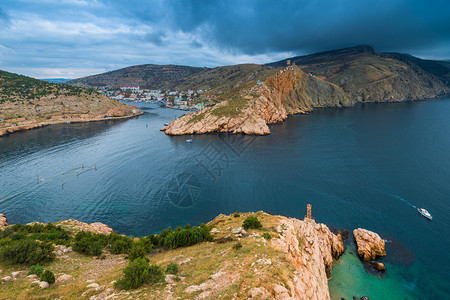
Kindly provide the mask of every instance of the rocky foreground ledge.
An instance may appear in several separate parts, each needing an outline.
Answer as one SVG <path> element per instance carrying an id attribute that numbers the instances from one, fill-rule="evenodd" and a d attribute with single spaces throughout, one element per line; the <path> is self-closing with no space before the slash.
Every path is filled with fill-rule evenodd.
<path id="1" fill-rule="evenodd" d="M 50 285 L 37 281 L 35 275 L 26 276 L 29 266 L 8 265 L 0 261 L 1 272 L 3 277 L 0 281 L 0 299 L 52 298 L 111 299 L 194 299 L 225 298 L 232 299 L 330 299 L 327 280 L 331 278 L 333 262 L 344 252 L 344 245 L 341 233 L 334 234 L 326 225 L 317 223 L 312 219 L 301 220 L 259 212 L 227 215 L 221 214 L 207 224 L 213 237 L 213 241 L 199 243 L 192 246 L 168 250 L 163 248 L 158 248 L 146 255 L 151 264 L 157 264 L 164 267 L 171 263 L 176 263 L 179 269 L 177 275 L 167 274 L 163 283 L 153 285 L 145 285 L 131 292 L 114 288 L 114 282 L 122 276 L 122 270 L 128 263 L 127 255 L 123 254 L 115 255 L 105 252 L 100 259 L 75 252 L 69 247 L 56 245 L 56 259 L 44 267 L 55 272 L 56 283 Z M 64 220 L 54 224 L 71 232 L 88 231 L 96 233 L 110 234 L 114 231 L 102 222 L 89 224 L 74 220 Z M 256 217 L 262 223 L 262 229 L 242 229 L 243 221 L 250 216 Z M 372 246 L 377 243 L 366 239 L 366 247 L 364 253 L 372 251 Z M 1 225 L 8 229 L 6 217 L 0 215 Z M 363 245 L 358 243 L 358 247 L 363 249 Z"/>

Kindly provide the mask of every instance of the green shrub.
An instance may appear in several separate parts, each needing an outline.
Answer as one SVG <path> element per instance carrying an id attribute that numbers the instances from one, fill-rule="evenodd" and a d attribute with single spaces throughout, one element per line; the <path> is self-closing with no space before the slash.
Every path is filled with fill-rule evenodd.
<path id="1" fill-rule="evenodd" d="M 72 246 L 72 249 L 77 252 L 87 255 L 91 255 L 100 256 L 102 253 L 102 248 L 108 244 L 108 236 L 101 234 L 96 234 L 89 232 L 80 232 L 75 235 L 74 242 Z"/>
<path id="2" fill-rule="evenodd" d="M 52 271 L 46 270 L 41 274 L 40 279 L 42 281 L 49 282 L 47 283 L 51 284 L 55 283 L 55 277 Z"/>
<path id="3" fill-rule="evenodd" d="M 115 254 L 120 254 L 127 253 L 129 250 L 131 246 L 131 245 L 124 240 L 120 239 L 114 242 L 109 249 L 110 253 Z"/>
<path id="4" fill-rule="evenodd" d="M 43 273 L 44 269 L 41 265 L 38 264 L 36 265 L 31 266 L 29 272 L 28 271 L 27 275 L 34 275 L 32 274 L 39 276 Z"/>
<path id="5" fill-rule="evenodd" d="M 150 237 L 141 237 L 138 242 L 135 243 L 135 244 L 140 246 L 143 247 L 146 253 L 150 253 L 153 249 L 153 245 L 152 240 Z"/>
<path id="6" fill-rule="evenodd" d="M 240 217 L 240 214 L 236 211 L 233 216 L 235 217 L 233 218 L 237 218 Z"/>
<path id="7" fill-rule="evenodd" d="M 136 244 L 130 249 L 130 251 L 128 257 L 129 260 L 132 261 L 139 258 L 145 258 L 146 252 L 143 246 Z"/>
<path id="8" fill-rule="evenodd" d="M 265 232 L 264 234 L 263 232 L 263 236 L 262 234 L 263 238 L 265 238 L 266 240 L 270 240 L 272 238 L 270 234 L 270 233 Z"/>
<path id="9" fill-rule="evenodd" d="M 178 265 L 175 263 L 169 263 L 167 267 L 165 272 L 168 274 L 174 274 L 174 275 L 178 273 Z"/>
<path id="10" fill-rule="evenodd" d="M 192 229 L 190 228 L 192 227 L 189 223 L 185 225 L 184 228 L 185 229 Z"/>
<path id="11" fill-rule="evenodd" d="M 242 248 L 242 244 L 239 242 L 237 242 L 237 243 L 233 245 L 233 248 L 234 250 L 238 250 Z"/>
<path id="12" fill-rule="evenodd" d="M 11 241 L 3 246 L 0 251 L 0 255 L 2 259 L 6 262 L 16 264 L 23 264 L 34 265 L 36 264 L 50 261 L 54 259 L 55 255 L 53 252 L 54 248 L 53 244 L 49 242 L 39 242 L 35 240 L 29 239 L 22 239 L 20 240 Z"/>
<path id="13" fill-rule="evenodd" d="M 160 282 L 162 282 L 164 279 L 165 278 L 163 270 L 159 265 L 153 264 L 154 265 L 150 265 L 149 270 L 149 284 L 154 284 Z"/>
<path id="14" fill-rule="evenodd" d="M 45 224 L 47 225 L 39 224 L 28 225 L 16 224 L 0 232 L 0 238 L 4 238 L 9 237 L 14 240 L 18 240 L 28 238 L 44 241 L 49 241 L 55 244 L 70 245 L 71 237 L 68 231 L 67 231 L 62 228 L 51 223 Z"/>
<path id="15" fill-rule="evenodd" d="M 161 281 L 164 279 L 164 275 L 163 271 L 160 266 L 156 265 L 150 266 L 147 260 L 142 258 L 138 258 L 130 262 L 128 266 L 124 270 L 124 277 L 116 281 L 115 286 L 121 289 L 129 290 L 138 288 L 144 284 L 153 284 Z"/>
<path id="16" fill-rule="evenodd" d="M 103 248 L 100 242 L 98 241 L 96 242 L 94 242 L 91 246 L 92 255 L 96 256 L 100 256 L 102 253 L 102 248 Z"/>
<path id="17" fill-rule="evenodd" d="M 248 229 L 252 228 L 253 229 L 257 229 L 262 228 L 262 225 L 256 217 L 250 216 L 245 219 L 243 223 L 243 228 L 247 230 Z"/>

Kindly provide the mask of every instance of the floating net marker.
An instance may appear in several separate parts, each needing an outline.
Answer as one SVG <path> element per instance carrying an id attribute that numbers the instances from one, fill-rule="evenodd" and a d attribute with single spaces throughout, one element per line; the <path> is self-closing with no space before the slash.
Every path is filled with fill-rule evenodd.
<path id="1" fill-rule="evenodd" d="M 61 179 L 61 186 L 63 186 L 68 182 L 74 178 L 74 177 L 93 169 L 97 170 L 97 166 L 96 165 L 92 166 L 84 166 L 84 164 L 78 167 L 74 168 L 73 168 L 59 174 L 59 175 L 41 178 L 37 174 L 37 184 L 30 188 L 0 200 L 0 203 L 7 201 L 25 193 L 33 190 L 36 189 L 45 184 L 58 180 L 59 176 L 62 176 Z M 72 176 L 68 179 L 64 181 L 64 177 L 63 176 L 66 174 L 72 174 Z M 80 169 L 84 170 L 79 172 L 76 171 Z"/>

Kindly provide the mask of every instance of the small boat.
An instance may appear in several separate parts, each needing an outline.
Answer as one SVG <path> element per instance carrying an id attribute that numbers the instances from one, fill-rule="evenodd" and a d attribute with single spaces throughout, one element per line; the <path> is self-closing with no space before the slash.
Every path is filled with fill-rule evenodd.
<path id="1" fill-rule="evenodd" d="M 164 126 L 168 126 L 170 124 L 168 123 L 164 123 Z"/>
<path id="2" fill-rule="evenodd" d="M 186 142 L 188 143 L 192 143 L 194 141 L 191 139 L 187 139 Z"/>
<path id="3" fill-rule="evenodd" d="M 418 208 L 418 212 L 426 218 L 430 220 L 432 220 L 432 216 L 426 209 L 422 208 Z"/>

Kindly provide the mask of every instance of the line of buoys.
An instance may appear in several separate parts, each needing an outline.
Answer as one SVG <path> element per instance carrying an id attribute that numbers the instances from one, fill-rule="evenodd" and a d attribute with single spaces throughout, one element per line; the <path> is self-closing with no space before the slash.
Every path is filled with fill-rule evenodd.
<path id="1" fill-rule="evenodd" d="M 25 193 L 33 190 L 36 189 L 42 185 L 45 184 L 52 182 L 56 180 L 61 176 L 61 186 L 62 186 L 71 180 L 76 176 L 80 175 L 90 170 L 97 170 L 97 166 L 96 165 L 92 166 L 84 166 L 84 164 L 81 166 L 67 170 L 68 171 L 63 172 L 56 176 L 53 176 L 41 178 L 37 174 L 37 183 L 35 186 L 13 195 L 0 200 L 0 203 L 7 201 Z M 64 175 L 66 175 L 67 174 L 72 174 L 72 176 L 68 179 L 64 181 Z M 80 169 L 84 169 L 82 171 L 78 172 L 76 171 Z"/>

